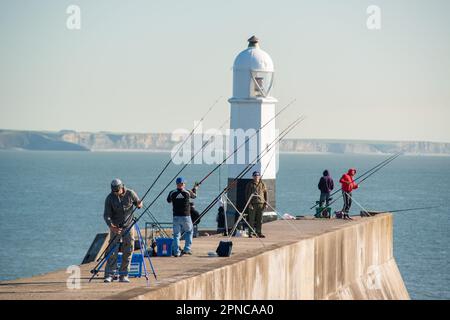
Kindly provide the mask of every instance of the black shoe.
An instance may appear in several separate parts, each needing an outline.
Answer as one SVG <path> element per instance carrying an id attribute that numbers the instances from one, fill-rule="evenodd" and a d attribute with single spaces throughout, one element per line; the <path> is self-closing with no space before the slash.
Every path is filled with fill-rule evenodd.
<path id="1" fill-rule="evenodd" d="M 186 251 L 182 250 L 181 252 L 181 256 L 186 255 L 192 255 L 192 251 Z"/>
<path id="2" fill-rule="evenodd" d="M 261 238 L 265 238 L 265 235 L 261 233 L 257 235 L 259 236 L 257 237 Z"/>

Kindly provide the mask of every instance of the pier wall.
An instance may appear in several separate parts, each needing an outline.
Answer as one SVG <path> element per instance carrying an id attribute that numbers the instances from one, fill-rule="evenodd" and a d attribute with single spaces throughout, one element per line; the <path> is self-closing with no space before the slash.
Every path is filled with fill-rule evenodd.
<path id="1" fill-rule="evenodd" d="M 392 214 L 381 214 L 374 217 L 362 219 L 355 224 L 351 223 L 344 227 L 333 229 L 321 234 L 281 245 L 277 244 L 256 250 L 250 255 L 229 257 L 224 265 L 209 266 L 204 269 L 193 270 L 188 274 L 169 279 L 153 290 L 135 288 L 113 297 L 119 299 L 288 299 L 410 299 L 393 256 L 393 221 Z"/>

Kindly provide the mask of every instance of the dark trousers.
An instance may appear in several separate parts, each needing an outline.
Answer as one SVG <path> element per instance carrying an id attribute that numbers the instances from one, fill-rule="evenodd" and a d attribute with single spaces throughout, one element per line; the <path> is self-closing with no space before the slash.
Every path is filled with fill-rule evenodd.
<path id="1" fill-rule="evenodd" d="M 193 207 L 190 208 L 191 216 L 192 223 L 196 222 L 197 223 L 193 224 L 193 238 L 197 238 L 199 234 L 198 229 L 198 225 L 200 222 L 201 221 L 197 219 L 200 217 L 200 213 Z"/>
<path id="2" fill-rule="evenodd" d="M 256 204 L 252 204 L 251 208 L 248 208 L 248 222 L 251 227 L 255 230 L 258 235 L 262 233 L 262 222 L 264 207 L 265 203 L 254 203 Z M 253 230 L 249 230 L 250 233 Z"/>
<path id="3" fill-rule="evenodd" d="M 343 191 L 342 193 L 343 195 L 343 201 L 344 203 L 342 211 L 346 213 L 349 213 L 352 203 L 352 196 L 351 192 L 348 193 Z"/>
<path id="4" fill-rule="evenodd" d="M 327 207 L 329 206 L 330 198 L 330 193 L 328 192 L 321 192 L 320 196 L 319 205 L 321 207 L 322 207 L 324 202 L 325 202 Z"/>

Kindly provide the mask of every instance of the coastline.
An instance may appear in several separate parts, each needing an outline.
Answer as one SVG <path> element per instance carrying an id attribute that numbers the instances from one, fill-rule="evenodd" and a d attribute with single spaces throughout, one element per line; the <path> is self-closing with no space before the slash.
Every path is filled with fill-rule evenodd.
<path id="1" fill-rule="evenodd" d="M 0 152 L 34 152 L 63 152 L 104 153 L 171 153 L 171 150 L 155 149 L 103 149 L 81 150 L 33 150 L 21 148 L 15 148 L 1 149 L 0 147 Z M 389 156 L 395 153 L 357 153 L 353 152 L 335 153 L 331 152 L 297 151 L 279 151 L 279 154 L 289 154 L 312 155 L 329 155 L 327 156 L 336 155 L 344 155 L 367 156 Z M 450 154 L 442 153 L 404 153 L 403 156 L 420 157 L 450 157 Z"/>

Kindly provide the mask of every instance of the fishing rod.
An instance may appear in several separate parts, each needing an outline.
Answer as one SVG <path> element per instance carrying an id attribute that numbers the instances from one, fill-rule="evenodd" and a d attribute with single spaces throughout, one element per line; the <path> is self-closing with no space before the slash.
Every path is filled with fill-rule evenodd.
<path id="1" fill-rule="evenodd" d="M 272 117 L 250 136 L 246 138 L 244 142 L 240 144 L 237 148 L 220 163 L 212 170 L 202 179 L 198 182 L 197 181 L 196 185 L 199 186 L 218 169 L 229 159 L 243 146 L 252 138 L 266 126 L 272 121 L 276 118 L 284 111 L 296 101 L 296 99 L 293 99 L 285 106 Z M 195 221 L 196 223 L 203 216 L 199 216 Z M 214 205 L 217 201 L 213 204 Z"/>
<path id="2" fill-rule="evenodd" d="M 158 199 L 166 190 L 178 176 L 192 161 L 197 155 L 201 151 L 216 137 L 212 135 L 208 140 L 204 142 L 202 146 L 196 151 L 189 161 L 184 164 L 183 166 L 170 181 L 160 192 L 156 197 L 144 210 L 136 219 L 133 215 L 133 213 L 136 209 L 130 215 L 128 219 L 133 220 L 131 224 L 125 231 L 123 234 L 124 235 L 128 234 L 133 227 L 142 217 Z M 115 240 L 119 235 L 117 233 L 110 241 L 108 245 L 104 250 L 97 261 L 98 261 L 97 265 L 91 270 L 92 276 L 89 281 L 89 282 L 93 279 L 108 257 L 115 248 L 116 247 L 111 248 L 111 244 L 113 244 Z M 230 120 L 228 119 L 222 124 L 221 128 Z M 125 225 L 130 221 L 128 220 L 123 224 Z"/>
<path id="3" fill-rule="evenodd" d="M 235 148 L 233 152 L 229 155 L 211 171 L 202 179 L 197 183 L 200 185 L 210 176 L 225 163 L 229 159 L 243 146 L 252 138 L 266 126 L 272 121 L 280 114 L 284 111 L 296 101 L 296 99 L 293 99 L 284 107 L 279 111 L 270 119 L 265 123 L 256 131 L 253 134 L 246 138 L 244 142 L 240 144 L 237 148 Z"/>
<path id="4" fill-rule="evenodd" d="M 174 179 L 178 176 L 178 174 L 186 168 L 190 161 L 184 165 L 181 169 L 161 191 L 156 197 L 144 210 L 136 219 L 133 215 L 135 209 L 130 215 L 124 224 L 125 226 L 132 219 L 132 223 L 125 230 L 123 236 L 127 235 L 131 230 L 134 226 L 150 208 L 163 193 L 170 185 Z M 120 234 L 115 234 L 113 238 L 109 242 L 107 246 L 99 257 L 98 262 L 94 268 L 90 271 L 92 274 L 91 278 L 89 279 L 89 283 L 96 276 L 103 265 L 107 260 L 118 244 L 114 242 Z M 209 138 L 202 146 L 192 157 L 191 160 L 201 151 L 203 147 L 207 145 L 210 141 Z M 160 224 L 158 223 L 160 228 L 161 228 Z M 112 243 L 114 246 L 112 247 Z"/>
<path id="5" fill-rule="evenodd" d="M 368 172 L 370 174 L 363 179 L 364 180 L 359 181 L 359 185 L 360 184 L 369 177 L 386 166 L 402 154 L 403 153 L 398 153 L 385 160 L 384 160 L 382 165 L 380 164 L 375 167 L 379 167 L 375 170 L 373 170 L 373 168 L 370 170 L 366 171 L 366 176 Z M 328 204 L 328 207 L 332 204 L 336 202 L 339 198 L 336 198 Z M 341 187 L 339 190 L 335 191 L 332 195 L 333 195 L 343 189 Z M 358 179 L 361 178 L 363 176 L 361 175 Z M 324 208 L 323 212 L 327 208 Z M 355 183 L 357 180 L 357 179 L 355 179 Z M 312 207 L 313 208 L 316 206 Z"/>
<path id="6" fill-rule="evenodd" d="M 426 207 L 421 207 L 402 209 L 393 210 L 379 211 L 361 211 L 361 213 L 364 213 L 372 216 L 373 215 L 384 213 L 394 213 L 399 212 L 414 211 L 419 210 L 432 209 L 442 207 L 440 206 L 430 206 Z"/>
<path id="7" fill-rule="evenodd" d="M 299 229 L 288 219 L 284 219 L 283 216 L 264 199 L 265 205 L 272 210 L 273 210 L 273 212 L 283 220 L 287 222 L 296 232 L 301 233 Z M 261 176 L 258 184 L 262 182 L 264 174 L 265 174 L 270 164 L 276 153 L 274 152 L 270 158 L 266 166 L 262 172 L 261 171 Z M 261 199 L 261 196 L 257 196 L 260 197 Z M 231 236 L 233 233 L 232 231 Z"/>
<path id="8" fill-rule="evenodd" d="M 199 121 L 194 127 L 188 135 L 182 142 L 179 146 L 174 155 L 178 154 L 181 149 L 194 133 L 198 126 L 203 122 L 206 117 L 220 100 L 221 100 L 222 96 L 219 96 L 203 115 Z M 173 156 L 170 157 L 170 158 L 163 168 L 159 173 L 148 189 L 146 191 L 140 200 L 143 201 L 144 199 L 149 193 L 156 184 L 157 182 L 168 167 L 173 161 Z M 138 209 L 135 207 L 132 212 L 130 216 L 133 216 L 134 212 Z"/>
<path id="9" fill-rule="evenodd" d="M 386 159 L 379 163 L 375 166 L 366 171 L 355 179 L 354 181 L 356 182 L 367 175 L 372 173 L 372 171 L 376 170 L 374 173 L 380 169 L 394 160 L 402 154 L 402 152 L 395 153 L 397 154 L 392 155 Z M 339 189 L 330 194 L 330 197 L 342 190 L 342 188 Z M 310 208 L 310 210 L 313 209 L 318 206 L 317 202 L 315 205 Z"/>
<path id="10" fill-rule="evenodd" d="M 227 196 L 226 199 L 227 203 L 229 201 L 231 205 L 240 215 L 239 219 L 236 221 L 229 235 L 230 239 L 234 233 L 234 232 L 238 225 L 239 221 L 244 220 L 251 231 L 251 232 L 256 234 L 255 230 L 253 228 L 243 216 L 241 216 L 248 206 L 250 201 L 253 196 L 252 194 L 249 199 L 247 201 L 241 213 L 239 211 L 233 203 Z M 277 152 L 273 152 L 266 166 L 262 172 L 261 170 L 261 174 L 260 178 L 258 182 L 258 186 L 262 183 L 262 179 L 270 164 L 276 153 Z M 266 207 L 268 204 L 264 198 L 265 203 Z M 261 239 L 260 241 L 262 242 L 264 248 L 264 244 Z M 260 239 L 259 235 L 257 238 Z M 228 234 L 228 229 L 227 232 Z"/>
<path id="11" fill-rule="evenodd" d="M 268 148 L 264 149 L 261 153 L 240 172 L 237 177 L 234 178 L 228 185 L 228 186 L 223 189 L 219 194 L 202 212 L 199 217 L 195 222 L 202 218 L 217 202 L 221 198 L 223 194 L 227 192 L 232 188 L 233 188 L 238 179 L 242 178 L 262 157 L 264 152 L 268 152 L 272 148 L 274 143 L 276 144 L 282 140 L 286 134 L 290 132 L 294 127 L 304 120 L 301 116 L 293 122 L 284 130 L 279 135 L 279 136 L 268 145 Z"/>
<path id="12" fill-rule="evenodd" d="M 203 182 L 215 171 L 222 165 L 226 162 L 227 159 L 237 152 L 238 149 L 247 143 L 250 138 L 252 137 L 270 122 L 274 119 L 291 105 L 297 100 L 293 99 L 272 118 L 268 121 L 251 136 L 246 139 L 238 148 L 234 150 L 234 152 L 217 166 L 204 178 L 200 181 Z M 182 168 L 175 176 L 147 207 L 136 219 L 131 214 L 130 217 L 134 220 L 131 226 L 124 232 L 128 233 L 130 229 L 145 213 L 156 201 L 168 187 L 184 169 L 195 157 L 199 151 L 203 149 L 206 145 L 204 144 L 201 149 L 193 156 L 189 162 L 185 164 Z M 90 272 L 94 274 L 89 281 L 91 281 L 94 276 L 98 273 L 98 267 L 102 265 L 102 261 L 105 258 L 99 258 L 99 262 L 94 269 Z M 113 238 L 100 256 L 101 257 L 108 251 L 114 239 Z M 136 209 L 132 211 L 134 212 Z"/>
<path id="13" fill-rule="evenodd" d="M 233 152 L 228 156 L 212 170 L 202 179 L 198 182 L 197 181 L 196 185 L 199 186 L 218 169 L 232 156 L 243 146 L 254 136 L 259 132 L 272 121 L 276 118 L 284 111 L 296 101 L 296 99 L 293 99 L 270 119 L 265 123 L 256 131 L 253 134 L 246 138 L 244 142 L 240 144 L 237 148 L 235 148 Z M 181 172 L 184 168 L 185 167 L 183 167 L 168 184 L 169 185 L 172 183 Z M 166 190 L 168 186 L 166 186 L 162 192 Z M 160 194 L 156 197 L 158 198 L 161 194 Z M 149 205 L 150 207 L 153 203 L 153 202 Z M 191 159 L 192 162 L 192 160 L 195 156 Z M 220 127 L 219 130 L 221 129 Z"/>
<path id="14" fill-rule="evenodd" d="M 194 159 L 197 155 L 201 151 L 211 142 L 215 139 L 215 136 L 211 136 L 208 140 L 204 142 L 202 146 L 196 151 L 190 159 L 190 160 L 185 163 L 182 167 L 173 177 L 154 199 L 147 207 L 144 211 L 143 213 L 151 207 L 166 190 L 172 183 L 181 173 Z M 229 120 L 228 118 L 219 128 L 219 131 Z M 141 216 L 143 215 L 142 213 Z"/>
<path id="15" fill-rule="evenodd" d="M 192 136 L 198 127 L 204 120 L 214 107 L 220 101 L 222 97 L 217 98 L 214 102 L 208 109 L 191 131 L 188 135 L 179 146 L 177 150 L 173 155 L 176 155 L 177 155 L 184 145 Z M 173 161 L 173 156 L 172 155 L 170 159 L 169 160 L 165 165 L 151 185 L 147 190 L 143 196 L 141 200 L 143 200 L 155 185 L 159 179 L 168 167 Z"/>
<path id="16" fill-rule="evenodd" d="M 190 164 L 197 154 L 201 151 L 211 142 L 215 139 L 215 136 L 211 136 L 201 147 L 191 158 L 177 173 L 166 186 L 157 196 L 144 211 L 146 210 L 153 205 L 153 204 L 162 194 L 178 176 L 187 166 L 189 164 Z M 227 120 L 222 123 L 218 130 L 220 131 L 229 121 L 229 117 Z M 156 218 L 154 218 L 155 223 L 158 223 L 160 229 L 161 228 L 162 228 Z"/>
<path id="17" fill-rule="evenodd" d="M 374 174 L 384 167 L 385 166 L 382 166 L 373 171 L 369 174 L 363 179 L 360 182 L 359 180 L 359 184 L 361 183 Z M 400 154 L 397 154 L 397 156 L 389 162 L 386 165 L 393 161 L 394 160 L 399 156 L 400 156 L 401 152 Z"/>
<path id="18" fill-rule="evenodd" d="M 236 182 L 252 169 L 256 164 L 272 147 L 278 143 L 294 128 L 302 121 L 305 119 L 301 116 L 295 120 L 285 129 L 279 134 L 277 138 L 276 138 L 251 162 L 226 186 L 213 200 L 202 212 L 199 216 L 193 223 L 194 223 L 203 218 L 210 209 L 214 207 L 217 202 L 222 196 L 224 194 L 234 186 Z"/>

